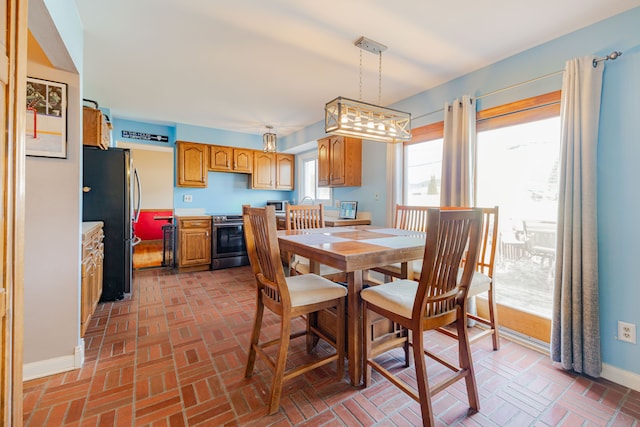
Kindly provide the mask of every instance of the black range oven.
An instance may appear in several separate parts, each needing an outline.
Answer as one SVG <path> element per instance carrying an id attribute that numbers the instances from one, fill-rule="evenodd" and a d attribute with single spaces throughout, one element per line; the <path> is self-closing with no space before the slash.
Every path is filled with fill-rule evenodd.
<path id="1" fill-rule="evenodd" d="M 241 266 L 249 264 L 244 235 L 242 215 L 212 215 L 212 260 L 211 267 L 213 270 Z"/>

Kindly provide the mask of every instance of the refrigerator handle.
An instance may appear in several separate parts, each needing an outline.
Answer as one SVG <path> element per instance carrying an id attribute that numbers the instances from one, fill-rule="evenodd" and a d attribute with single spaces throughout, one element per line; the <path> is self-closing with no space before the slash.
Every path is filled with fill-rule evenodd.
<path id="1" fill-rule="evenodd" d="M 136 205 L 134 208 L 133 222 L 137 224 L 139 217 L 140 213 L 141 197 L 141 185 L 138 173 L 137 174 L 137 169 L 134 169 L 135 185 L 135 192 L 137 196 L 136 201 Z"/>

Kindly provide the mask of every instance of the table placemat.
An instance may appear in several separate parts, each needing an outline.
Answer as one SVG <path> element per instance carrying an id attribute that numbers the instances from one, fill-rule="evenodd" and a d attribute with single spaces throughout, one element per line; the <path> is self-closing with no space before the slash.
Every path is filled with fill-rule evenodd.
<path id="1" fill-rule="evenodd" d="M 331 235 L 319 233 L 310 233 L 308 234 L 301 234 L 281 236 L 280 237 L 286 240 L 297 242 L 307 245 L 320 245 L 330 243 L 344 242 L 349 240 Z"/>
<path id="2" fill-rule="evenodd" d="M 364 240 L 364 242 L 376 245 L 381 246 L 392 248 L 405 248 L 424 245 L 425 243 L 425 237 L 409 236 L 392 236 L 394 237 L 377 238 Z"/>

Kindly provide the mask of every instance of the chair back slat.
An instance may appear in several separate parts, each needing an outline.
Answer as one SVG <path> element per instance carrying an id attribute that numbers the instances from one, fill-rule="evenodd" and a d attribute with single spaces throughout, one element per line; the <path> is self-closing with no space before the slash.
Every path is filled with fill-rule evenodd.
<path id="1" fill-rule="evenodd" d="M 441 210 L 432 208 L 428 210 L 428 228 L 422 272 L 413 309 L 413 316 L 420 316 L 424 318 L 436 318 L 450 315 L 455 320 L 457 307 L 462 306 L 466 311 L 466 299 L 478 254 L 480 244 L 482 219 L 482 209 L 450 210 Z M 461 280 L 457 281 L 459 268 L 464 268 Z M 461 263 L 464 255 L 474 263 Z"/>
<path id="2" fill-rule="evenodd" d="M 321 228 L 325 227 L 324 214 L 324 209 L 322 204 L 316 205 L 291 205 L 287 204 L 285 213 L 286 223 L 286 229 L 289 230 L 308 229 L 313 228 Z"/>
<path id="3" fill-rule="evenodd" d="M 251 267 L 260 291 L 264 294 L 272 305 L 270 308 L 279 313 L 290 307 L 291 303 L 288 288 L 286 284 L 283 267 L 280 261 L 280 254 L 277 233 L 275 210 L 273 206 L 268 206 L 264 208 L 253 208 L 249 206 L 243 206 L 243 217 L 246 245 Z"/>
<path id="4" fill-rule="evenodd" d="M 498 244 L 499 206 L 489 207 L 477 208 L 482 210 L 482 215 L 481 244 L 479 250 L 478 260 L 476 264 L 476 271 L 486 274 L 490 277 L 493 277 L 493 273 L 497 244 Z M 428 207 L 443 210 L 467 210 L 471 207 L 457 207 L 451 206 L 439 207 Z M 464 257 L 463 262 L 467 259 Z"/>
<path id="5" fill-rule="evenodd" d="M 499 207 L 496 206 L 492 208 L 482 208 L 483 215 L 482 236 L 482 241 L 479 255 L 476 270 L 489 276 L 489 277 L 493 277 L 493 273 L 496 250 L 498 243 L 499 211 Z"/>
<path id="6" fill-rule="evenodd" d="M 428 208 L 423 206 L 396 205 L 395 228 L 412 231 L 426 232 L 427 224 L 427 214 Z"/>

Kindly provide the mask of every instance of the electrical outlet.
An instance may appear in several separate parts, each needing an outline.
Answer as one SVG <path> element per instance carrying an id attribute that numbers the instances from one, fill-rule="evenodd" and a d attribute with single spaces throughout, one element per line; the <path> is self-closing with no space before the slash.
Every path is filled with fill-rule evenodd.
<path id="1" fill-rule="evenodd" d="M 183 202 L 187 203 L 191 203 L 192 201 L 192 195 L 183 195 Z"/>
<path id="2" fill-rule="evenodd" d="M 340 208 L 340 201 L 338 200 L 335 201 L 335 206 L 336 208 Z"/>
<path id="3" fill-rule="evenodd" d="M 618 321 L 618 340 L 634 344 L 636 344 L 636 325 L 634 324 Z"/>

